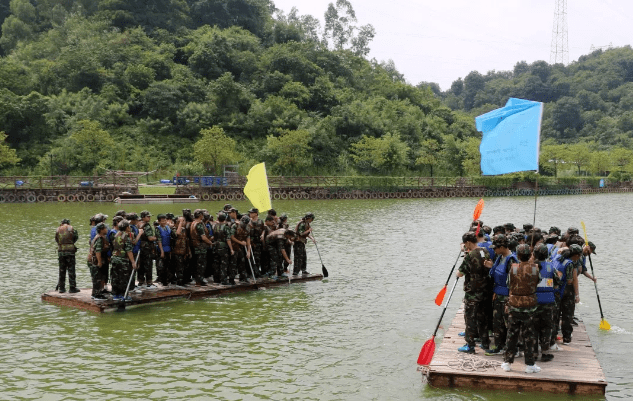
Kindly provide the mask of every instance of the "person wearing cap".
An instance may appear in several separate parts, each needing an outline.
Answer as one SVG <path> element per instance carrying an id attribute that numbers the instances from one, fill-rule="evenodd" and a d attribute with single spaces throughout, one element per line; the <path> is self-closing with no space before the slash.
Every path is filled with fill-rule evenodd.
<path id="1" fill-rule="evenodd" d="M 516 254 L 520 262 L 512 264 L 508 273 L 507 282 L 509 293 L 507 304 L 508 318 L 507 348 L 504 355 L 504 362 L 501 366 L 504 371 L 511 371 L 511 365 L 514 361 L 518 340 L 521 335 L 524 345 L 524 355 L 526 367 L 525 373 L 538 373 L 541 369 L 535 364 L 534 349 L 537 348 L 533 317 L 538 305 L 537 296 L 537 288 L 541 280 L 540 270 L 538 265 L 533 262 L 529 244 L 520 244 L 517 248 Z"/>
<path id="2" fill-rule="evenodd" d="M 502 234 L 499 234 L 493 238 L 492 247 L 496 255 L 495 262 L 489 261 L 485 262 L 486 267 L 490 267 L 490 273 L 493 283 L 493 330 L 495 346 L 486 351 L 486 354 L 497 354 L 502 351 L 506 344 L 507 334 L 507 317 L 506 306 L 509 294 L 507 283 L 508 270 L 513 263 L 518 263 L 516 256 L 509 248 L 509 242 L 506 236 Z"/>
<path id="3" fill-rule="evenodd" d="M 101 213 L 99 213 L 94 216 L 94 224 L 91 229 L 89 241 L 90 242 L 93 240 L 96 235 L 96 225 L 104 221 L 104 225 L 109 215 L 105 215 Z"/>
<path id="4" fill-rule="evenodd" d="M 58 283 L 56 289 L 59 293 L 64 293 L 66 290 L 65 284 L 66 272 L 68 272 L 69 290 L 70 293 L 77 293 L 79 290 L 76 285 L 76 271 L 75 273 L 76 263 L 75 254 L 77 250 L 75 244 L 78 239 L 78 233 L 76 229 L 70 225 L 70 219 L 62 219 L 60 225 L 56 231 L 55 240 L 58 245 L 58 260 L 59 268 Z"/>
<path id="5" fill-rule="evenodd" d="M 597 278 L 589 273 L 586 265 L 588 257 L 592 254 L 596 254 L 595 250 L 596 246 L 593 242 L 589 241 L 586 245 L 583 246 L 583 251 L 582 256 L 580 260 L 581 268 L 581 274 L 595 282 L 597 282 Z"/>
<path id="6" fill-rule="evenodd" d="M 132 251 L 133 247 L 132 240 L 132 235 L 129 221 L 124 219 L 119 221 L 117 228 L 119 228 L 113 239 L 112 244 L 112 256 L 111 261 L 112 267 L 111 280 L 113 300 L 118 301 L 123 301 L 125 296 L 126 288 L 130 276 L 137 268 Z M 132 300 L 129 297 L 125 300 Z"/>
<path id="7" fill-rule="evenodd" d="M 546 362 L 550 361 L 555 357 L 549 352 L 551 344 L 552 333 L 555 327 L 554 318 L 556 310 L 556 298 L 555 294 L 559 291 L 560 285 L 560 279 L 556 269 L 549 259 L 549 252 L 546 244 L 540 243 L 535 246 L 533 250 L 534 260 L 539 266 L 540 270 L 541 280 L 538 285 L 536 294 L 538 303 L 537 308 L 533 316 L 535 331 L 537 338 L 534 351 L 536 361 L 539 350 L 536 344 L 540 344 L 541 354 L 541 361 Z"/>
<path id="8" fill-rule="evenodd" d="M 92 278 L 92 299 L 98 301 L 107 300 L 102 283 L 103 283 L 103 268 L 105 264 L 103 253 L 104 247 L 107 242 L 106 236 L 108 231 L 107 227 L 102 221 L 95 226 L 95 235 L 90 244 L 90 249 L 88 259 L 88 264 Z"/>
<path id="9" fill-rule="evenodd" d="M 158 282 L 159 281 L 164 287 L 170 284 L 172 280 L 168 273 L 173 270 L 171 267 L 171 228 L 167 223 L 167 216 L 164 214 L 159 214 L 157 217 L 159 225 L 156 227 L 157 237 L 157 241 L 159 257 L 156 264 Z"/>
<path id="10" fill-rule="evenodd" d="M 516 228 L 514 224 L 512 223 L 506 223 L 505 225 L 504 223 L 505 234 L 508 235 L 509 235 L 516 232 Z"/>
<path id="11" fill-rule="evenodd" d="M 172 236 L 174 243 L 172 250 L 173 256 L 173 276 L 169 275 L 173 281 L 175 277 L 175 284 L 179 286 L 183 286 L 186 284 L 184 276 L 184 272 L 189 259 L 191 258 L 191 249 L 189 243 L 189 238 L 186 229 L 186 219 L 183 217 L 178 217 L 177 222 L 176 229 L 172 231 Z"/>
<path id="12" fill-rule="evenodd" d="M 561 256 L 562 260 L 559 268 L 562 269 L 562 278 L 564 285 L 560 305 L 561 329 L 563 340 L 563 345 L 567 345 L 571 342 L 573 330 L 573 319 L 575 311 L 575 304 L 580 302 L 578 283 L 578 278 L 579 270 L 581 270 L 580 259 L 582 255 L 582 246 L 576 243 L 570 243 L 574 240 L 570 238 L 567 252 L 561 252 Z"/>
<path id="13" fill-rule="evenodd" d="M 458 348 L 458 351 L 473 354 L 475 353 L 475 338 L 480 337 L 483 349 L 490 349 L 490 344 L 488 322 L 485 309 L 486 293 L 489 289 L 488 280 L 489 274 L 488 267 L 485 266 L 485 261 L 490 260 L 489 253 L 485 248 L 478 246 L 476 234 L 473 231 L 465 233 L 462 237 L 463 248 L 465 254 L 464 259 L 456 274 L 457 277 L 465 277 L 464 282 L 464 315 L 466 327 L 465 336 L 467 344 Z"/>
<path id="14" fill-rule="evenodd" d="M 207 254 L 207 250 L 212 244 L 212 237 L 209 237 L 209 234 L 203 222 L 204 214 L 202 210 L 196 209 L 193 214 L 194 220 L 190 226 L 190 236 L 192 244 L 193 252 L 195 258 L 196 268 L 194 272 L 194 278 L 197 286 L 207 286 L 207 282 L 204 280 L 204 276 L 206 268 Z"/>
<path id="15" fill-rule="evenodd" d="M 278 228 L 274 218 L 272 215 L 268 214 L 264 221 L 264 228 L 260 238 L 263 245 L 262 253 L 261 272 L 263 277 L 270 277 L 276 274 L 272 269 L 270 264 L 271 256 L 268 250 L 267 239 L 268 235 L 274 231 Z"/>
<path id="16" fill-rule="evenodd" d="M 231 230 L 231 245 L 234 252 L 233 261 L 234 259 L 234 268 L 233 272 L 237 271 L 239 275 L 239 280 L 242 282 L 247 282 L 247 259 L 250 258 L 250 231 L 248 226 L 249 216 L 244 216 L 235 224 L 234 224 Z"/>
<path id="17" fill-rule="evenodd" d="M 141 219 L 139 232 L 140 234 L 140 252 L 137 273 L 139 289 L 145 289 L 154 290 L 158 288 L 153 283 L 153 260 L 155 253 L 155 244 L 158 238 L 156 231 L 150 222 L 152 214 L 147 210 L 143 210 L 140 215 Z"/>
<path id="18" fill-rule="evenodd" d="M 491 330 L 493 326 L 493 302 L 492 298 L 493 290 L 493 282 L 489 274 L 489 268 L 487 268 L 485 278 L 486 286 L 483 292 L 484 301 L 482 302 L 484 312 L 486 319 L 486 325 L 489 330 Z M 489 257 L 493 262 L 496 256 L 492 247 L 492 241 L 487 240 L 483 230 L 480 226 L 479 232 L 475 231 L 477 238 L 477 246 L 484 249 L 488 252 Z M 484 349 L 490 348 L 488 347 Z"/>
<path id="19" fill-rule="evenodd" d="M 284 279 L 288 277 L 283 270 L 283 263 L 284 259 L 289 265 L 293 262 L 286 253 L 284 248 L 285 240 L 292 240 L 296 238 L 295 232 L 281 228 L 279 229 L 275 229 L 274 218 L 270 214 L 267 218 L 266 223 L 270 221 L 271 225 L 267 224 L 270 230 L 265 237 L 265 241 L 269 257 L 269 265 L 274 278 Z"/>
<path id="20" fill-rule="evenodd" d="M 224 285 L 235 285 L 234 276 L 229 279 L 229 270 L 230 258 L 233 253 L 232 247 L 228 245 L 231 243 L 231 230 L 226 221 L 227 216 L 223 211 L 218 214 L 218 223 L 215 228 L 214 235 L 215 248 L 217 261 L 217 267 L 215 281 L 219 282 Z"/>
<path id="21" fill-rule="evenodd" d="M 311 223 L 314 221 L 315 215 L 309 211 L 296 226 L 295 230 L 297 237 L 293 244 L 294 260 L 293 275 L 298 275 L 300 270 L 304 276 L 310 274 L 307 270 L 307 258 L 305 245 L 309 237 L 315 244 L 316 242 L 311 235 L 312 230 Z"/>
<path id="22" fill-rule="evenodd" d="M 251 252 L 254 263 L 253 267 L 256 277 L 261 277 L 262 252 L 263 244 L 261 240 L 261 236 L 264 230 L 264 222 L 259 217 L 259 210 L 253 207 L 248 211 L 250 220 L 248 224 L 250 241 Z"/>
<path id="23" fill-rule="evenodd" d="M 276 227 L 278 227 L 279 223 L 279 218 L 275 209 L 271 209 L 267 211 L 267 216 L 272 216 L 274 220 L 275 226 Z"/>
<path id="24" fill-rule="evenodd" d="M 280 228 L 289 229 L 288 218 L 287 214 L 285 213 L 284 213 L 279 216 L 278 228 Z M 288 240 L 287 240 L 284 246 L 284 248 L 289 258 L 291 254 L 294 241 Z M 285 260 L 283 261 L 284 267 L 284 271 L 288 271 L 288 266 L 289 266 Z"/>
<path id="25" fill-rule="evenodd" d="M 118 210 L 115 214 L 114 216 L 116 217 L 117 216 L 121 216 L 119 217 L 125 218 L 126 214 L 125 210 Z"/>

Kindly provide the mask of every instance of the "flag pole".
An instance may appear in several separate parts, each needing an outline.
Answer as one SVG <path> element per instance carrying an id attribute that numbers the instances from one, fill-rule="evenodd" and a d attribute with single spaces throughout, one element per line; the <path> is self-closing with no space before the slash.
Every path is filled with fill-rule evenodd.
<path id="1" fill-rule="evenodd" d="M 538 193 L 539 189 L 538 185 L 538 181 L 539 175 L 537 171 L 536 176 L 536 185 L 535 194 L 534 207 L 533 226 L 534 228 L 536 225 L 536 219 L 537 205 Z"/>

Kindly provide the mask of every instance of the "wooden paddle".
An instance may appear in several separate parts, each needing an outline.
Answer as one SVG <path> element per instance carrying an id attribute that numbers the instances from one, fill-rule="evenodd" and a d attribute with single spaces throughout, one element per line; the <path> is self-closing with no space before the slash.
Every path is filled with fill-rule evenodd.
<path id="1" fill-rule="evenodd" d="M 132 269 L 126 290 L 122 301 L 120 301 L 117 307 L 117 311 L 125 311 L 126 302 L 125 300 L 128 294 L 131 283 L 135 273 L 135 269 Z M 138 261 L 140 254 L 140 250 L 137 254 L 135 261 L 135 265 L 136 265 L 138 269 Z"/>
<path id="2" fill-rule="evenodd" d="M 435 338 L 443 317 L 445 313 L 453 293 L 456 287 L 459 277 L 457 277 L 448 298 L 434 332 L 432 338 L 427 341 L 423 346 L 419 355 L 417 362 L 418 365 L 429 365 L 433 357 L 435 349 Z"/>
<path id="3" fill-rule="evenodd" d="M 461 254 L 461 249 L 456 260 L 449 274 L 446 282 L 442 289 L 438 293 L 435 299 L 436 306 L 441 306 L 442 303 L 447 290 L 447 286 L 449 282 L 458 261 Z M 479 219 L 482 213 L 484 205 L 484 199 L 482 198 L 477 204 L 473 212 L 473 222 Z M 478 227 L 478 232 L 481 227 Z"/>
<path id="4" fill-rule="evenodd" d="M 601 322 L 599 326 L 600 329 L 608 331 L 611 328 L 609 323 L 605 320 L 602 309 L 596 282 L 594 280 L 594 284 L 598 301 L 601 318 Z M 581 221 L 581 225 L 583 229 L 585 240 L 586 245 L 588 246 L 586 227 L 584 221 Z M 592 273 L 592 276 L 596 277 L 595 276 L 594 270 L 591 258 L 591 253 L 588 257 Z"/>
<path id="5" fill-rule="evenodd" d="M 327 278 L 329 274 L 324 264 L 320 254 L 316 240 L 314 240 L 314 243 L 318 253 L 320 259 L 322 264 L 322 273 L 324 278 Z"/>

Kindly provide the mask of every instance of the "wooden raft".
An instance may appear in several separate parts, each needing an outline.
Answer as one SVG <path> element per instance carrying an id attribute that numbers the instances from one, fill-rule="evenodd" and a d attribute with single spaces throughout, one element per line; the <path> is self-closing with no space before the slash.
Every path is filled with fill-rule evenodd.
<path id="1" fill-rule="evenodd" d="M 506 372 L 499 367 L 469 371 L 461 369 L 458 361 L 466 356 L 487 360 L 499 366 L 503 361 L 503 355 L 485 356 L 478 343 L 475 355 L 469 355 L 458 352 L 457 348 L 465 344 L 465 339 L 457 334 L 465 330 L 463 307 L 457 313 L 451 325 L 444 335 L 441 345 L 437 347 L 433 359 L 428 367 L 420 367 L 428 382 L 432 387 L 456 388 L 460 387 L 493 390 L 502 390 L 514 392 L 539 392 L 577 395 L 604 395 L 607 384 L 605 377 L 591 344 L 583 322 L 579 322 L 574 328 L 572 342 L 568 345 L 558 344 L 562 351 L 552 352 L 554 359 L 549 362 L 536 361 L 536 365 L 542 369 L 539 373 L 529 374 L 525 373 L 524 357 L 515 357 L 511 372 Z"/>
<path id="2" fill-rule="evenodd" d="M 250 279 L 248 283 L 239 283 L 233 286 L 210 283 L 205 287 L 189 286 L 178 288 L 163 287 L 159 285 L 157 290 L 144 290 L 141 294 L 129 293 L 133 301 L 126 302 L 126 308 L 138 307 L 178 299 L 197 299 L 215 297 L 248 291 L 252 291 L 262 288 L 280 287 L 289 285 L 288 279 L 276 281 L 278 280 L 259 278 L 255 284 Z M 120 303 L 111 300 L 105 301 L 96 301 L 91 299 L 91 289 L 87 288 L 73 294 L 67 292 L 61 294 L 54 290 L 43 293 L 40 298 L 46 302 L 100 313 L 115 311 Z M 292 284 L 324 279 L 321 274 L 310 274 L 291 278 Z"/>

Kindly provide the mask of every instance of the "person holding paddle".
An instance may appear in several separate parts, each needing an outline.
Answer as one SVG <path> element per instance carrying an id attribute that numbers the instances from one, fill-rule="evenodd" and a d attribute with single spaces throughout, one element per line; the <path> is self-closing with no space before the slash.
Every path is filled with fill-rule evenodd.
<path id="1" fill-rule="evenodd" d="M 464 312 L 466 327 L 465 337 L 467 344 L 458 348 L 458 351 L 473 354 L 475 353 L 475 337 L 479 336 L 481 338 L 482 348 L 486 349 L 490 348 L 490 343 L 486 316 L 485 311 L 486 292 L 488 289 L 488 269 L 490 268 L 485 266 L 485 261 L 490 260 L 490 256 L 487 250 L 477 245 L 477 236 L 473 231 L 463 234 L 462 238 L 465 255 L 462 263 L 457 272 L 457 277 L 465 277 L 464 284 Z"/>

